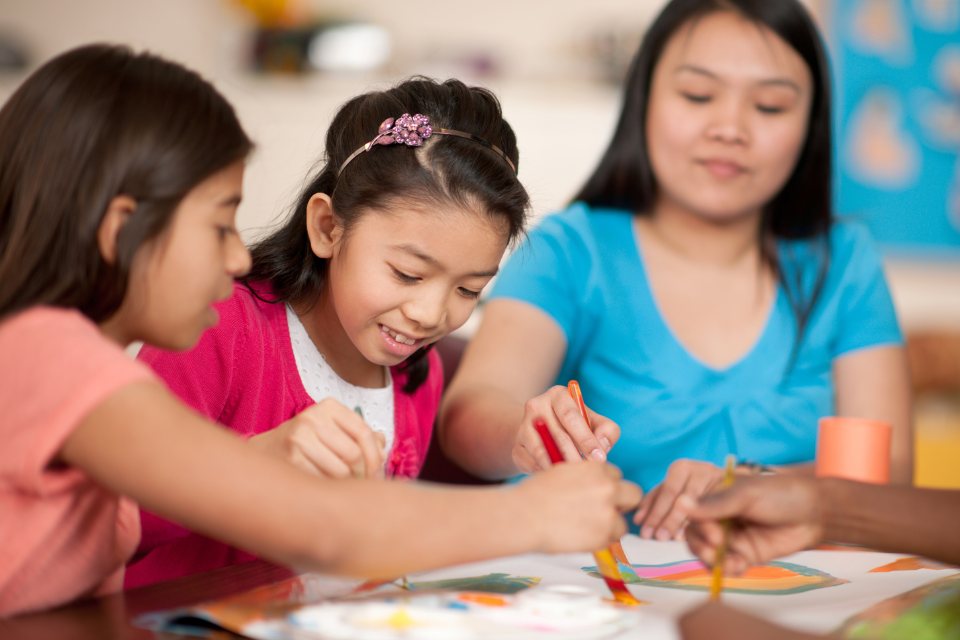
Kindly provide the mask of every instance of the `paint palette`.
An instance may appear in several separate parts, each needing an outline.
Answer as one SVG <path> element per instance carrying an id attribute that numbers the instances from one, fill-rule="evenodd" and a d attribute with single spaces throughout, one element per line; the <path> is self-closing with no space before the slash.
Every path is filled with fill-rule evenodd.
<path id="1" fill-rule="evenodd" d="M 580 586 L 549 586 L 526 590 L 515 596 L 477 592 L 415 592 L 385 595 L 375 599 L 331 602 L 299 609 L 288 617 L 288 622 L 297 629 L 297 637 L 330 640 L 471 640 L 475 639 L 520 640 L 552 639 L 567 640 L 602 638 L 615 634 L 637 624 L 640 613 L 605 602 L 598 594 Z"/>

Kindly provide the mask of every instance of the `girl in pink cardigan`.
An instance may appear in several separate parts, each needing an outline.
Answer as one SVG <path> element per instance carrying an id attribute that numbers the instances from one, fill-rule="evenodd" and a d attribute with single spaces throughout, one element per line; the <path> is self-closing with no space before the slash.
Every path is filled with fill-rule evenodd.
<path id="1" fill-rule="evenodd" d="M 123 348 L 137 340 L 171 350 L 190 349 L 219 316 L 212 303 L 228 299 L 252 262 L 234 226 L 246 158 L 251 146 L 230 105 L 204 79 L 174 63 L 118 47 L 91 45 L 58 55 L 30 76 L 0 109 L 0 453 L 0 626 L 3 618 L 117 590 L 140 535 L 138 502 L 156 513 L 280 563 L 301 569 L 368 578 L 383 578 L 443 566 L 529 552 L 585 551 L 606 545 L 626 531 L 620 512 L 639 503 L 639 491 L 610 468 L 594 463 L 559 465 L 519 486 L 505 489 L 454 489 L 366 479 L 330 480 L 267 454 L 182 405 L 143 363 L 130 360 Z M 403 350 L 383 338 L 381 345 L 370 344 L 371 332 L 359 322 L 371 310 L 363 304 L 384 305 L 378 321 L 407 335 L 388 335 L 397 345 L 421 347 L 413 339 L 452 325 L 464 309 L 445 303 L 443 316 L 426 316 L 441 287 L 423 270 L 427 294 L 408 299 L 373 273 L 364 273 L 371 299 L 333 300 L 352 343 L 383 366 L 400 363 Z M 349 243 L 340 240 L 326 291 L 341 296 L 334 283 L 358 286 L 351 277 L 371 256 L 369 242 L 383 232 L 449 267 L 450 255 L 416 219 L 397 229 L 402 214 L 383 219 L 372 212 L 354 224 Z M 271 340 L 269 316 L 231 318 L 232 348 L 244 353 L 258 331 L 266 343 Z M 466 254 L 490 240 L 487 236 L 459 238 L 450 229 L 469 226 L 469 218 L 440 225 L 441 234 Z M 228 399 L 234 410 L 262 391 L 250 388 Z M 282 390 L 282 367 L 275 367 L 276 383 L 264 392 Z M 395 384 L 410 386 L 414 372 L 405 370 Z M 345 415 L 327 402 L 334 425 Z M 343 376 L 368 385 L 352 368 Z M 241 318 L 252 323 L 247 332 L 235 330 Z M 329 358 L 338 368 L 346 351 Z M 236 415 L 255 416 L 260 412 L 237 409 Z M 238 315 L 258 309 L 240 304 Z"/>
<path id="2" fill-rule="evenodd" d="M 424 462 L 442 390 L 441 364 L 431 345 L 464 323 L 476 305 L 481 290 L 495 274 L 506 246 L 522 232 L 529 200 L 515 173 L 518 157 L 515 137 L 492 93 L 451 80 L 441 84 L 416 78 L 389 90 L 362 95 L 348 102 L 336 116 L 326 137 L 325 164 L 302 193 L 288 221 L 252 248 L 253 268 L 231 298 L 218 306 L 219 325 L 204 335 L 195 350 L 177 353 L 147 346 L 139 354 L 183 401 L 205 416 L 238 432 L 253 446 L 283 458 L 312 473 L 332 477 L 417 477 Z M 252 559 L 252 555 L 211 540 L 144 511 L 142 543 L 126 575 L 127 588 Z"/>

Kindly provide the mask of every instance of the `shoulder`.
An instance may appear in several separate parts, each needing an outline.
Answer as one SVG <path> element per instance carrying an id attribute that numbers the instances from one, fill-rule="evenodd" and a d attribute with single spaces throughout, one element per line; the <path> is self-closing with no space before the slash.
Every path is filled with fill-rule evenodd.
<path id="1" fill-rule="evenodd" d="M 93 322 L 74 309 L 38 306 L 24 310 L 0 322 L 0 340 L 4 341 L 5 346 L 12 346 L 17 339 L 34 339 L 45 336 L 54 341 L 60 341 L 66 338 L 97 342 L 106 340 Z"/>
<path id="2" fill-rule="evenodd" d="M 124 367 L 135 364 L 121 346 L 104 335 L 96 324 L 75 309 L 44 307 L 33 307 L 0 322 L 0 361 L 13 366 L 1 368 L 8 371 L 24 367 L 32 368 L 48 363 L 55 363 L 59 367 L 69 367 L 80 366 L 86 370 L 106 366 L 110 363 Z"/>
<path id="3" fill-rule="evenodd" d="M 564 210 L 547 216 L 541 220 L 531 232 L 531 236 L 538 235 L 544 235 L 572 242 L 583 242 L 602 241 L 605 235 L 612 232 L 619 232 L 624 226 L 628 226 L 631 217 L 629 212 L 621 210 L 594 208 L 583 202 L 574 202 Z"/>
<path id="4" fill-rule="evenodd" d="M 513 270 L 529 263 L 529 268 L 535 271 L 539 268 L 549 271 L 566 268 L 582 274 L 596 264 L 601 264 L 604 251 L 619 245 L 615 239 L 631 232 L 631 215 L 627 211 L 592 208 L 583 202 L 575 202 L 564 210 L 544 217 L 530 232 L 528 239 L 515 253 L 511 261 L 515 263 Z"/>
<path id="5" fill-rule="evenodd" d="M 80 397 L 88 407 L 108 392 L 130 382 L 156 380 L 150 370 L 127 355 L 121 346 L 103 334 L 97 325 L 76 310 L 45 307 L 34 307 L 0 322 L 0 405 L 15 412 L 17 407 L 45 405 L 44 412 L 69 401 L 75 405 Z"/>
<path id="6" fill-rule="evenodd" d="M 866 225 L 860 222 L 852 220 L 842 220 L 835 222 L 832 226 L 830 234 L 831 254 L 839 261 L 845 261 L 852 258 L 879 260 L 880 252 L 872 235 Z"/>
<path id="7" fill-rule="evenodd" d="M 857 221 L 841 220 L 832 224 L 827 236 L 827 241 L 829 248 L 828 266 L 830 278 L 857 278 L 865 271 L 873 271 L 882 268 L 881 254 L 871 234 L 865 225 Z M 824 264 L 824 239 L 822 235 L 814 238 L 781 241 L 781 247 L 787 249 L 786 256 L 793 266 L 805 271 Z"/>
<path id="8" fill-rule="evenodd" d="M 243 330 L 252 324 L 260 324 L 273 325 L 277 323 L 286 321 L 285 304 L 273 301 L 274 295 L 272 289 L 268 284 L 260 283 L 247 284 L 238 282 L 234 286 L 234 293 L 230 298 L 214 305 L 220 317 L 217 328 L 224 331 L 234 331 Z"/>

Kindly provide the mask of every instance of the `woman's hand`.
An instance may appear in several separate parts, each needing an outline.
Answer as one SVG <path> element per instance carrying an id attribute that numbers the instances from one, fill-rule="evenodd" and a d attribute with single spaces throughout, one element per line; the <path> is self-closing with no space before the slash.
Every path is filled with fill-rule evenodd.
<path id="1" fill-rule="evenodd" d="M 687 511 L 676 502 L 679 496 L 686 495 L 696 500 L 720 483 L 724 474 L 723 470 L 710 463 L 685 459 L 680 459 L 672 463 L 663 482 L 648 493 L 641 502 L 634 518 L 634 523 L 641 526 L 640 537 L 648 539 L 666 540 L 675 539 L 683 539 L 684 529 L 687 518 Z"/>
<path id="2" fill-rule="evenodd" d="M 271 430 L 250 438 L 248 442 L 258 448 L 292 463 L 303 470 L 323 476 L 334 478 L 362 477 L 371 478 L 383 477 L 384 449 L 385 441 L 383 434 L 374 432 L 358 414 L 330 397 L 309 407 L 296 416 Z"/>
<path id="3" fill-rule="evenodd" d="M 723 569 L 733 574 L 739 574 L 751 566 L 813 546 L 822 540 L 824 533 L 824 510 L 817 480 L 798 476 L 771 476 L 740 479 L 729 489 L 705 496 L 698 501 L 683 495 L 678 501 L 690 520 L 686 535 L 689 548 L 706 563 L 712 565 L 723 537 L 722 520 L 732 519 Z"/>
<path id="4" fill-rule="evenodd" d="M 618 540 L 628 530 L 622 513 L 634 509 L 642 496 L 638 485 L 623 480 L 619 470 L 611 465 L 588 461 L 584 464 L 560 464 L 517 485 L 516 489 L 523 512 L 531 514 L 540 532 L 539 550 L 548 553 L 580 552 L 601 549 Z"/>
<path id="5" fill-rule="evenodd" d="M 565 386 L 554 386 L 544 393 L 526 402 L 522 421 L 518 429 L 512 452 L 513 462 L 522 473 L 530 474 L 551 467 L 550 459 L 539 435 L 533 426 L 536 418 L 543 418 L 566 461 L 580 461 L 581 457 L 598 462 L 605 462 L 607 454 L 620 437 L 620 428 L 616 423 L 588 409 L 589 425 L 582 417 L 576 404 Z"/>

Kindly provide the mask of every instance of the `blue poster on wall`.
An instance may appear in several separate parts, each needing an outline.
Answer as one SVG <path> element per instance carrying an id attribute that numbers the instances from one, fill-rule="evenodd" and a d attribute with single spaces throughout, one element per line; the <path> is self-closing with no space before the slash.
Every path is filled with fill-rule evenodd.
<path id="1" fill-rule="evenodd" d="M 838 215 L 862 219 L 885 249 L 919 255 L 946 255 L 960 259 L 960 0 L 836 0 L 832 5 L 831 51 L 837 78 L 837 130 L 835 160 L 839 175 L 835 198 Z"/>

